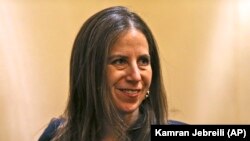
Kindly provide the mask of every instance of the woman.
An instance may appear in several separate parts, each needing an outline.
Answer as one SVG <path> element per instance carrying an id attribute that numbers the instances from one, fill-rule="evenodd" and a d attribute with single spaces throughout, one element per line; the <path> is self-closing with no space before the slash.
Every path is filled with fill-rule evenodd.
<path id="1" fill-rule="evenodd" d="M 143 141 L 150 140 L 150 124 L 166 124 L 168 121 L 168 113 L 166 93 L 163 84 L 157 46 L 151 31 L 144 21 L 135 13 L 130 11 L 126 7 L 116 6 L 102 10 L 91 17 L 84 23 L 75 40 L 72 52 L 70 66 L 70 92 L 68 104 L 64 114 L 61 118 L 52 120 L 50 124 L 39 140 L 42 141 L 48 140 L 59 141 L 119 141 Z"/>

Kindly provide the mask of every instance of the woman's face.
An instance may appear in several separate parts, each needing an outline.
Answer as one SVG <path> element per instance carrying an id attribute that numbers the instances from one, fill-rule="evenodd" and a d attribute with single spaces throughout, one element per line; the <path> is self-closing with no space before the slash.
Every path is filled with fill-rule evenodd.
<path id="1" fill-rule="evenodd" d="M 125 113 L 138 113 L 140 105 L 145 98 L 145 96 L 150 87 L 152 76 L 152 70 L 151 66 L 150 61 L 149 49 L 147 41 L 144 35 L 139 31 L 135 29 L 130 29 L 130 30 L 121 35 L 119 38 L 111 48 L 111 50 L 109 54 L 107 70 L 107 74 L 108 86 L 111 93 L 113 102 L 120 112 Z"/>

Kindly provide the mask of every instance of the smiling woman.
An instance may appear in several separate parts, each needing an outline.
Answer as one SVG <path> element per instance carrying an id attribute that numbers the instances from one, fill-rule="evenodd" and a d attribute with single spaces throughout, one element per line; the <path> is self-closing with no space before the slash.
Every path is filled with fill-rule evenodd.
<path id="1" fill-rule="evenodd" d="M 150 140 L 150 124 L 168 124 L 168 111 L 166 95 L 162 80 L 161 70 L 158 52 L 155 40 L 149 28 L 146 24 L 137 14 L 130 11 L 125 7 L 118 6 L 105 9 L 95 14 L 86 21 L 80 30 L 75 40 L 72 51 L 70 69 L 70 92 L 68 104 L 64 114 L 59 118 L 53 120 L 40 138 L 39 141 L 47 141 L 51 140 L 56 141 L 95 141 L 99 140 L 106 141 L 145 141 Z"/>
<path id="2" fill-rule="evenodd" d="M 108 62 L 107 72 L 108 84 L 109 89 L 112 96 L 113 101 L 115 105 L 120 112 L 125 113 L 123 118 L 130 123 L 133 123 L 137 118 L 139 114 L 139 106 L 145 98 L 146 94 L 149 89 L 152 77 L 152 71 L 150 63 L 150 58 L 148 46 L 147 41 L 145 37 L 141 32 L 136 29 L 132 28 L 120 36 L 119 38 L 111 48 L 109 55 L 110 60 Z"/>

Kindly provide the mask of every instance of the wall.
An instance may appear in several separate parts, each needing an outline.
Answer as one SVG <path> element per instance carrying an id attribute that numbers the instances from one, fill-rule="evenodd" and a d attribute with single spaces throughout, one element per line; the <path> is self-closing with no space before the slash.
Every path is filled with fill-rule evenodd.
<path id="1" fill-rule="evenodd" d="M 135 1 L 131 0 L 104 0 L 100 1 L 96 0 L 91 1 L 81 0 L 56 0 L 52 1 L 46 0 L 0 0 L 0 113 L 0 140 L 9 141 L 19 140 L 23 141 L 36 140 L 44 129 L 51 118 L 60 115 L 63 111 L 67 102 L 69 63 L 70 53 L 75 36 L 83 22 L 94 13 L 109 6 L 118 5 L 127 6 L 140 14 L 150 26 L 160 47 L 164 78 L 168 94 L 170 106 L 170 118 L 180 120 L 192 124 L 250 124 L 250 112 L 246 109 L 250 100 L 249 92 L 250 78 L 250 47 L 248 39 L 250 35 L 250 2 L 245 0 L 160 0 L 153 2 L 139 0 Z"/>

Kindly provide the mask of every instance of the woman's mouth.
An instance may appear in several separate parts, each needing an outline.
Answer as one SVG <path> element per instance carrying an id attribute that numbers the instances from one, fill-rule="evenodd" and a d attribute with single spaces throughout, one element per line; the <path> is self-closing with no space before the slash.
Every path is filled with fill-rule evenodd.
<path id="1" fill-rule="evenodd" d="M 119 90 L 125 93 L 132 94 L 140 93 L 138 92 L 141 90 L 135 89 L 121 89 Z"/>
<path id="2" fill-rule="evenodd" d="M 122 95 L 123 94 L 129 97 L 135 97 L 139 96 L 141 90 L 139 89 L 119 89 L 121 93 L 122 91 Z"/>

